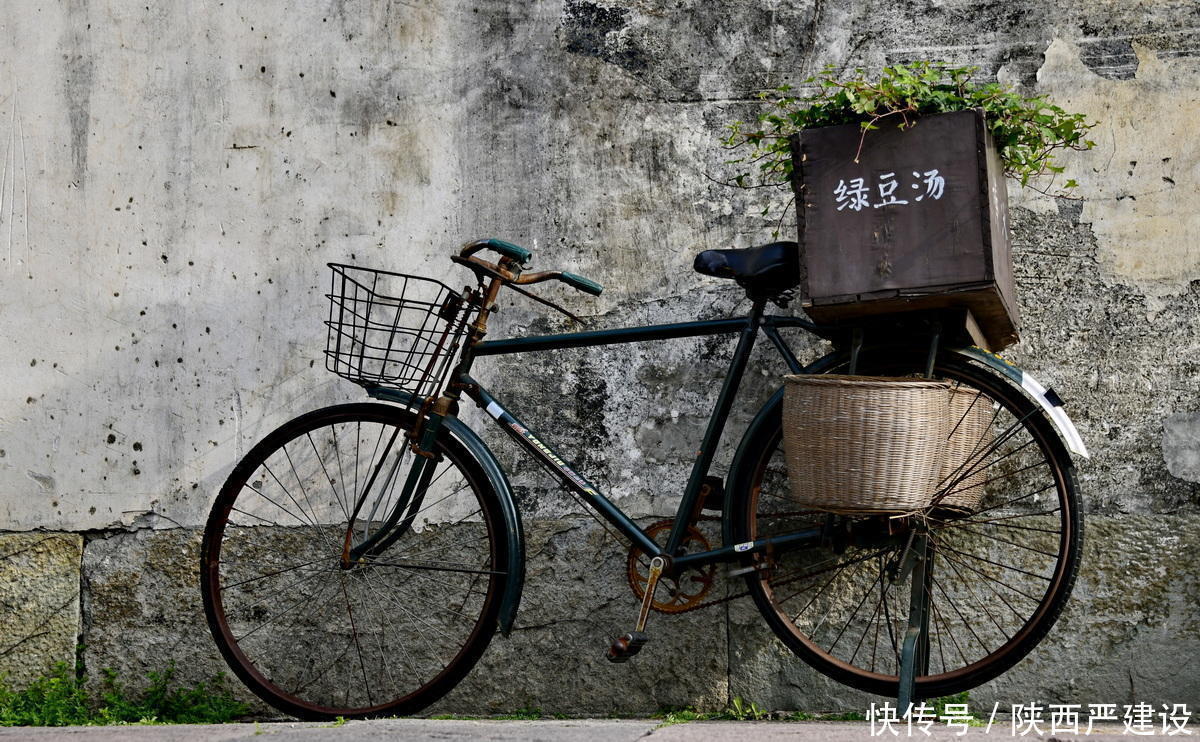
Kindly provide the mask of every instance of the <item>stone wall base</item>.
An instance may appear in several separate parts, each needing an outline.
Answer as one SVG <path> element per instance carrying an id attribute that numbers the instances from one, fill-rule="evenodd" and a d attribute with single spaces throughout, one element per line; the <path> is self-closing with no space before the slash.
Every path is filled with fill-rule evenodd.
<path id="1" fill-rule="evenodd" d="M 477 668 L 429 713 L 490 714 L 529 708 L 570 715 L 648 714 L 671 708 L 719 709 L 737 695 L 768 709 L 818 711 L 863 710 L 878 698 L 852 691 L 820 675 L 790 654 L 770 633 L 747 598 L 679 616 L 651 615 L 652 642 L 630 663 L 613 666 L 602 657 L 611 638 L 632 628 L 638 606 L 624 579 L 624 553 L 591 521 L 558 520 L 527 523 L 528 582 L 515 630 L 506 638 L 497 636 Z M 0 670 L 14 687 L 22 685 L 61 661 L 72 661 L 78 643 L 83 667 L 95 684 L 104 668 L 113 668 L 130 688 L 145 684 L 147 673 L 174 665 L 179 680 L 192 684 L 226 671 L 204 621 L 197 583 L 198 529 L 125 531 L 88 539 L 69 533 L 12 533 L 0 535 Z M 970 692 L 973 704 L 1052 703 L 1185 703 L 1200 708 L 1200 677 L 1192 668 L 1200 648 L 1200 516 L 1091 517 L 1085 524 L 1085 554 L 1072 600 L 1051 634 L 1032 654 L 1004 676 Z M 718 595 L 743 589 L 734 579 L 718 586 Z M 257 708 L 264 710 L 233 678 L 229 683 Z"/>

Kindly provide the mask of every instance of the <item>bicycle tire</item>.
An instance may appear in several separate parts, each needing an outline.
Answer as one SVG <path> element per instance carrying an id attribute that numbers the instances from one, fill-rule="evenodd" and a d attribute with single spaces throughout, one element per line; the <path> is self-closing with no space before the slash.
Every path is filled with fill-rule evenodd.
<path id="1" fill-rule="evenodd" d="M 933 373 L 992 405 L 991 442 L 981 449 L 974 483 L 986 492 L 972 514 L 935 513 L 928 520 L 934 574 L 928 583 L 930 619 L 915 683 L 915 698 L 941 697 L 966 690 L 999 676 L 1025 657 L 1048 633 L 1063 610 L 1075 580 L 1082 539 L 1082 522 L 1071 459 L 1043 411 L 1008 380 L 960 358 L 941 355 Z M 899 572 L 906 541 L 863 538 L 857 547 L 839 533 L 869 534 L 883 516 L 849 516 L 806 511 L 789 502 L 781 439 L 782 416 L 778 412 L 746 450 L 756 452 L 734 508 L 734 542 L 822 526 L 828 535 L 824 545 L 779 556 L 777 561 L 755 556 L 759 568 L 745 578 L 757 607 L 772 630 L 790 650 L 824 675 L 868 693 L 897 695 L 901 649 L 908 618 L 911 577 Z M 924 357 L 873 359 L 868 354 L 860 362 L 860 373 L 897 376 L 923 374 Z"/>
<path id="2" fill-rule="evenodd" d="M 201 590 L 208 625 L 226 662 L 249 689 L 271 706 L 301 719 L 357 718 L 411 714 L 441 698 L 472 669 L 493 637 L 506 581 L 506 529 L 498 499 L 478 461 L 447 433 L 438 438 L 429 485 L 400 509 L 402 532 L 350 568 L 344 568 L 344 550 L 380 529 L 386 515 L 398 507 L 398 493 L 413 456 L 405 436 L 416 420 L 412 412 L 384 404 L 360 403 L 323 408 L 298 417 L 266 436 L 236 465 L 216 499 L 206 525 L 201 550 Z"/>

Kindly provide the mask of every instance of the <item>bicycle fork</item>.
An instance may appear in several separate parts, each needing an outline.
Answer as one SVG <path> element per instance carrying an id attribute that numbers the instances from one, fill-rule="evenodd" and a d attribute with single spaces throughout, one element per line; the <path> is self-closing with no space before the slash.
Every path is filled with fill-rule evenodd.
<path id="1" fill-rule="evenodd" d="M 377 493 L 370 511 L 366 515 L 366 523 L 373 521 L 378 507 L 386 500 L 387 494 L 394 486 L 405 458 L 403 447 L 392 460 L 388 472 L 379 486 L 375 486 L 380 474 L 397 442 L 400 430 L 395 430 L 388 442 L 364 489 L 357 498 L 344 534 L 341 561 L 341 569 L 350 569 L 369 561 L 370 557 L 383 552 L 411 528 L 420 509 L 440 458 L 432 451 L 443 417 L 437 414 L 430 414 L 420 432 L 420 437 L 408 446 L 414 454 L 399 496 L 379 529 L 355 545 L 354 540 L 355 525 L 365 504 L 373 491 Z"/>

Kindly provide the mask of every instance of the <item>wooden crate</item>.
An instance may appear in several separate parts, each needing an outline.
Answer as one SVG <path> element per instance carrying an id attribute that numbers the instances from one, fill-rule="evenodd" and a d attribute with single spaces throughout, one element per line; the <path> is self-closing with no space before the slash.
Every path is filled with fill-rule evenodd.
<path id="1" fill-rule="evenodd" d="M 793 169 L 801 248 L 801 289 L 803 306 L 815 322 L 838 323 L 869 315 L 963 307 L 977 320 L 983 345 L 994 352 L 1017 341 L 1019 324 L 1008 234 L 1007 197 L 1002 167 L 980 111 L 964 111 L 924 117 L 907 129 L 898 128 L 899 116 L 879 122 L 880 129 L 864 134 L 858 124 L 808 129 L 792 137 Z"/>

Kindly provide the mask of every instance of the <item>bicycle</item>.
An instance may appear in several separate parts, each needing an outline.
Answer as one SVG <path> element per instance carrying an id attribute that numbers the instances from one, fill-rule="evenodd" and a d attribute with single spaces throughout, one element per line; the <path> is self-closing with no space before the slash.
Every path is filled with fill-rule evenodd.
<path id="1" fill-rule="evenodd" d="M 518 246 L 492 238 L 469 243 L 452 260 L 474 272 L 475 285 L 458 292 L 433 279 L 333 263 L 326 368 L 363 386 L 375 402 L 338 405 L 303 414 L 263 438 L 234 468 L 212 507 L 201 547 L 201 584 L 207 620 L 220 651 L 238 677 L 264 701 L 289 714 L 313 720 L 416 713 L 444 695 L 474 666 L 495 633 L 512 630 L 523 586 L 524 548 L 520 515 L 505 472 L 481 438 L 456 416 L 464 395 L 629 544 L 630 586 L 641 605 L 634 628 L 611 645 L 609 660 L 625 662 L 643 647 L 649 612 L 678 613 L 730 599 L 708 599 L 717 564 L 730 564 L 772 630 L 792 652 L 824 674 L 867 692 L 896 695 L 903 667 L 913 667 L 916 698 L 948 695 L 990 680 L 1013 666 L 1044 638 L 1061 612 L 1075 579 L 1082 533 L 1071 454 L 1088 455 L 1058 396 L 1018 370 L 926 318 L 892 318 L 847 328 L 822 327 L 795 316 L 766 314 L 768 302 L 785 305 L 796 282 L 796 243 L 702 252 L 695 267 L 702 273 L 735 280 L 747 293 L 752 308 L 745 317 L 484 341 L 500 289 L 516 290 L 566 312 L 524 287 L 552 279 L 597 296 L 602 287 L 570 272 L 523 273 L 531 253 Z M 494 355 L 710 335 L 735 335 L 736 346 L 673 522 L 641 528 L 470 374 L 476 360 Z M 765 335 L 791 374 L 843 372 L 942 378 L 991 414 L 971 458 L 939 483 L 939 494 L 979 487 L 984 497 L 969 511 L 935 507 L 908 514 L 843 514 L 799 508 L 789 495 L 781 438 L 782 389 L 765 402 L 744 432 L 723 480 L 709 472 L 758 334 Z M 779 332 L 792 327 L 835 340 L 834 351 L 804 367 Z M 721 545 L 713 547 L 696 525 L 703 511 L 720 512 Z M 920 637 L 905 644 L 905 621 L 916 622 Z"/>

